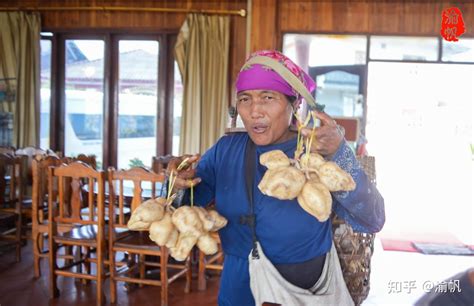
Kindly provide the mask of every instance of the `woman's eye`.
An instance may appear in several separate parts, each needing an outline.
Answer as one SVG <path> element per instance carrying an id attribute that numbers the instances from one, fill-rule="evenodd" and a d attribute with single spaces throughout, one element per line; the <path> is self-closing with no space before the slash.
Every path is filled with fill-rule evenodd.
<path id="1" fill-rule="evenodd" d="M 264 101 L 269 102 L 273 100 L 275 98 L 271 96 L 264 96 L 263 99 Z"/>
<path id="2" fill-rule="evenodd" d="M 238 101 L 240 103 L 247 103 L 250 99 L 247 97 L 241 97 L 243 98 L 239 98 Z"/>

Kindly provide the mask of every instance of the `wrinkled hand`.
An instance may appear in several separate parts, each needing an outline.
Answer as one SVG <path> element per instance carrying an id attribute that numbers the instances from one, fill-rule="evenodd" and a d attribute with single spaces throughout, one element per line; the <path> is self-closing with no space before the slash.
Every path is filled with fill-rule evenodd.
<path id="1" fill-rule="evenodd" d="M 168 164 L 167 171 L 167 175 L 170 176 L 172 172 L 176 179 L 174 186 L 174 190 L 186 189 L 196 185 L 201 182 L 200 178 L 195 177 L 196 171 L 194 165 L 198 162 L 200 158 L 199 153 L 194 155 L 185 155 L 177 157 L 172 158 Z M 180 164 L 186 159 L 187 159 L 186 163 L 179 169 Z"/>
<path id="2" fill-rule="evenodd" d="M 313 140 L 311 147 L 311 152 L 316 152 L 323 156 L 331 156 L 336 152 L 344 138 L 343 132 L 341 130 L 334 119 L 333 120 L 330 116 L 323 112 L 316 112 L 316 117 L 321 120 L 321 126 L 315 129 L 315 137 Z M 303 128 L 301 132 L 304 137 L 309 137 L 311 134 L 311 128 Z"/>

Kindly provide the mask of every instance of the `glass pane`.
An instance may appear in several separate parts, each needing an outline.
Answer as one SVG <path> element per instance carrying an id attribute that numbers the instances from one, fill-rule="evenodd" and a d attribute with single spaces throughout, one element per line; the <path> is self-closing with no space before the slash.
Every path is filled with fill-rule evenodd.
<path id="1" fill-rule="evenodd" d="M 355 117 L 362 117 L 363 113 L 362 101 L 362 97 L 359 93 L 359 85 L 360 79 L 359 75 L 350 73 L 343 71 L 332 71 L 327 73 L 317 76 L 316 81 L 317 85 L 316 96 L 316 100 L 320 103 L 325 105 L 325 111 L 332 116 Z"/>
<path id="2" fill-rule="evenodd" d="M 118 130 L 118 168 L 129 168 L 135 166 L 151 166 L 151 159 L 156 153 L 157 118 L 158 68 L 158 59 L 159 45 L 157 41 L 149 41 L 119 40 L 119 107 Z"/>
<path id="3" fill-rule="evenodd" d="M 456 42 L 448 42 L 443 39 L 442 46 L 442 61 L 457 62 L 474 62 L 474 39 L 462 38 Z"/>
<path id="4" fill-rule="evenodd" d="M 92 154 L 96 155 L 97 162 L 100 169 L 102 160 L 103 126 L 103 94 L 104 72 L 104 42 L 101 40 L 66 40 L 66 65 L 65 74 L 66 78 L 65 83 L 66 95 L 65 116 L 65 154 L 68 156 L 75 156 L 81 153 L 89 155 Z"/>
<path id="5" fill-rule="evenodd" d="M 41 95 L 40 110 L 40 147 L 44 149 L 49 148 L 50 144 L 49 135 L 50 137 L 50 110 L 51 76 L 51 52 L 52 44 L 51 40 L 45 39 L 40 42 L 41 59 L 40 57 L 41 65 L 41 73 L 40 71 L 41 78 L 40 97 Z"/>
<path id="6" fill-rule="evenodd" d="M 393 60 L 405 60 L 428 61 L 436 61 L 438 58 L 438 39 L 434 37 L 407 37 L 385 36 L 371 36 L 370 45 L 370 59 Z"/>
<path id="7" fill-rule="evenodd" d="M 366 44 L 367 40 L 366 36 L 346 35 L 316 35 L 294 34 L 284 34 L 283 53 L 289 57 L 304 68 L 305 67 L 344 65 L 360 65 L 366 63 Z"/>
<path id="8" fill-rule="evenodd" d="M 180 138 L 181 122 L 182 113 L 183 93 L 183 86 L 179 69 L 177 62 L 175 60 L 174 69 L 174 88 L 173 111 L 173 135 L 172 142 L 173 140 L 172 149 L 172 155 L 179 155 Z"/>

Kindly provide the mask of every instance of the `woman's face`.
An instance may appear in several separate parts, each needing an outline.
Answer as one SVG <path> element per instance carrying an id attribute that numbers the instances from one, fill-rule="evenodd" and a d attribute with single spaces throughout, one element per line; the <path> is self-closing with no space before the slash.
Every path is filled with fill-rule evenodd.
<path id="1" fill-rule="evenodd" d="M 292 114 L 292 107 L 285 95 L 275 91 L 267 90 L 246 90 L 238 93 L 237 98 L 237 110 L 243 121 L 245 127 L 250 137 L 256 145 L 265 145 L 281 143 L 291 138 L 292 134 L 289 130 L 289 127 Z"/>

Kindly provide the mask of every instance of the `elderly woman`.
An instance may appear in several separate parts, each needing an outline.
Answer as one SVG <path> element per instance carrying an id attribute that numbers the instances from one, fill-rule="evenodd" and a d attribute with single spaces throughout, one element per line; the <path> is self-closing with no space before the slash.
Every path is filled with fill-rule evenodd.
<path id="1" fill-rule="evenodd" d="M 281 200 L 262 194 L 257 187 L 267 169 L 258 163 L 260 154 L 277 149 L 281 150 L 289 157 L 293 159 L 297 143 L 297 134 L 290 128 L 293 116 L 302 99 L 301 91 L 291 85 L 289 79 L 296 77 L 310 92 L 315 89 L 315 82 L 287 57 L 276 51 L 261 51 L 251 55 L 239 73 L 236 83 L 238 113 L 242 119 L 247 133 L 237 133 L 224 136 L 200 158 L 196 156 L 191 157 L 190 162 L 199 161 L 196 168 L 180 171 L 176 185 L 183 189 L 194 185 L 194 202 L 200 205 L 206 205 L 214 200 L 218 212 L 228 219 L 228 225 L 219 232 L 225 257 L 218 300 L 219 305 L 253 305 L 264 302 L 284 304 L 353 304 L 343 280 L 337 257 L 328 257 L 333 254 L 331 220 L 321 222 L 301 208 L 295 200 Z M 343 135 L 333 119 L 323 112 L 317 112 L 321 125 L 316 129 L 317 141 L 311 150 L 336 163 L 354 178 L 357 188 L 352 191 L 332 192 L 334 211 L 357 231 L 373 233 L 381 229 L 385 220 L 383 199 L 377 190 L 369 181 L 346 142 Z M 255 289 L 255 285 L 268 283 L 272 286 L 273 280 L 259 280 L 260 275 L 249 275 L 249 255 L 254 247 L 253 228 L 264 255 L 278 272 L 277 278 L 285 279 L 282 287 Z M 292 290 L 323 298 L 310 300 L 313 301 L 273 297 L 268 291 L 281 292 L 287 291 L 292 295 Z M 246 185 L 248 170 L 246 166 L 249 152 L 245 150 L 250 143 L 254 144 L 254 156 L 250 157 L 254 167 L 252 191 L 248 197 Z M 254 222 L 244 222 L 249 213 L 249 201 L 253 202 Z M 279 66 L 272 68 L 267 66 L 265 58 L 272 59 Z M 257 298 L 255 290 L 263 290 L 266 294 Z M 323 282 L 331 282 L 331 287 L 320 288 Z M 174 168 L 181 160 L 177 159 L 169 165 Z M 303 130 L 303 135 L 308 135 L 310 130 Z M 328 294 L 332 296 L 329 300 L 325 299 Z"/>

